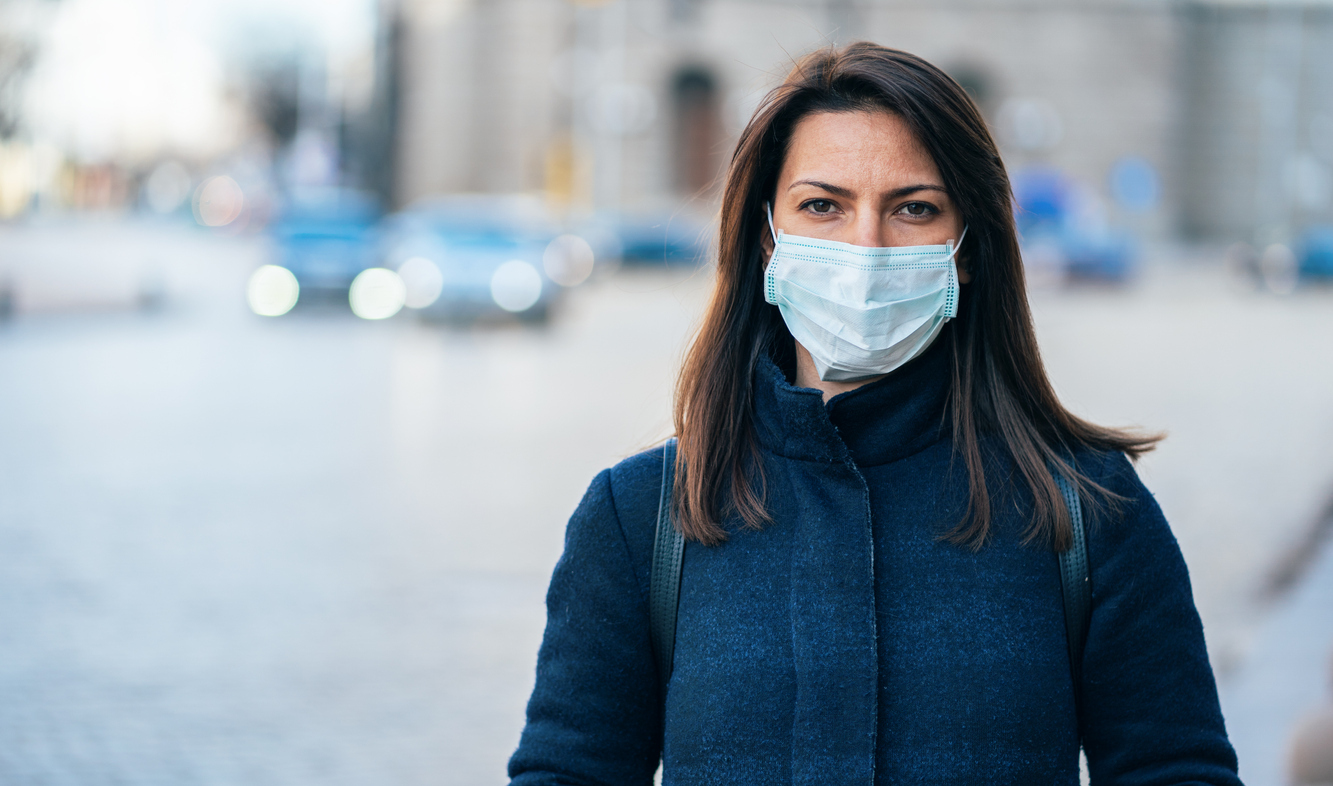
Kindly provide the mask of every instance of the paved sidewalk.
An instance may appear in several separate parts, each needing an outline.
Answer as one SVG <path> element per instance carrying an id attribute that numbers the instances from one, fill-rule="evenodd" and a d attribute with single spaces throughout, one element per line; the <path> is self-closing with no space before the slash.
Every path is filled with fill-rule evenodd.
<path id="1" fill-rule="evenodd" d="M 1287 783 L 1288 751 L 1296 724 L 1320 707 L 1333 704 L 1333 625 L 1333 545 L 1326 540 L 1314 562 L 1289 594 L 1280 599 L 1263 625 L 1259 629 L 1251 653 L 1239 670 L 1222 685 L 1221 698 L 1229 732 L 1238 754 L 1242 779 L 1249 786 L 1283 786 Z"/>

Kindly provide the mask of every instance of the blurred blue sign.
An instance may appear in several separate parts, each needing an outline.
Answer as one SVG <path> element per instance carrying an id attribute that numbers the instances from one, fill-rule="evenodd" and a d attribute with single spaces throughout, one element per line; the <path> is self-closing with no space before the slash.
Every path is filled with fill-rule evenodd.
<path id="1" fill-rule="evenodd" d="M 1156 169 L 1145 159 L 1135 156 L 1126 156 L 1119 159 L 1113 166 L 1110 172 L 1110 190 L 1117 204 L 1124 209 L 1133 212 L 1145 212 L 1156 206 L 1160 193 L 1160 183 Z"/>

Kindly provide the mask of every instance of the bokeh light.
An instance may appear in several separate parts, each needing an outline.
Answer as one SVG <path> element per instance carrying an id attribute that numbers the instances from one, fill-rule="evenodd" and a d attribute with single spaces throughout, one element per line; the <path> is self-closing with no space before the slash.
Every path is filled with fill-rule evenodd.
<path id="1" fill-rule="evenodd" d="M 444 283 L 442 274 L 438 266 L 432 260 L 418 256 L 407 259 L 399 268 L 398 273 L 406 288 L 405 305 L 410 308 L 418 309 L 430 306 L 439 298 Z"/>
<path id="2" fill-rule="evenodd" d="M 191 189 L 191 177 L 189 171 L 177 161 L 166 161 L 156 167 L 146 180 L 144 187 L 144 195 L 149 207 L 157 213 L 166 214 L 171 213 L 180 208 L 189 197 Z"/>
<path id="3" fill-rule="evenodd" d="M 384 268 L 369 268 L 358 274 L 352 283 L 349 292 L 349 302 L 354 315 L 369 320 L 377 320 L 389 318 L 398 313 L 405 305 L 407 290 L 403 280 L 397 272 Z"/>
<path id="4" fill-rule="evenodd" d="M 561 286 L 570 287 L 576 286 L 586 280 L 593 272 L 595 261 L 594 253 L 590 244 L 580 236 L 569 234 L 557 236 L 549 243 L 543 255 L 543 267 L 548 277 Z"/>
<path id="5" fill-rule="evenodd" d="M 244 207 L 244 194 L 239 185 L 230 177 L 223 175 L 208 179 L 197 190 L 194 201 L 194 208 L 196 219 L 202 226 L 221 227 L 232 223 L 240 216 Z"/>
<path id="6" fill-rule="evenodd" d="M 294 274 L 285 268 L 272 264 L 259 267 L 250 277 L 247 288 L 247 301 L 252 311 L 259 316 L 277 317 L 287 313 L 295 306 L 299 297 L 299 284 Z"/>
<path id="7" fill-rule="evenodd" d="M 541 275 L 533 265 L 523 260 L 511 260 L 499 266 L 492 275 L 491 290 L 493 301 L 508 312 L 523 312 L 535 305 L 541 296 L 542 284 Z"/>
<path id="8" fill-rule="evenodd" d="M 1267 289 L 1276 294 L 1289 294 L 1295 291 L 1298 283 L 1298 261 L 1292 249 L 1286 244 L 1276 243 L 1268 245 L 1263 251 L 1259 260 L 1259 269 L 1262 280 Z"/>
<path id="9" fill-rule="evenodd" d="M 1049 99 L 1034 97 L 1012 97 L 1003 103 L 998 110 L 995 123 L 1001 139 L 1019 150 L 1031 152 L 1055 150 L 1064 138 L 1065 127 L 1062 115 Z"/>

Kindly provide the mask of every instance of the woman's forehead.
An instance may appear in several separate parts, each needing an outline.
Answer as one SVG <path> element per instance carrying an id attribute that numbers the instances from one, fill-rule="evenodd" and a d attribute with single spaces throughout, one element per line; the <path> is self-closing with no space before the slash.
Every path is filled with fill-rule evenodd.
<path id="1" fill-rule="evenodd" d="M 811 180 L 848 187 L 892 190 L 905 182 L 942 184 L 934 159 L 905 121 L 897 114 L 884 110 L 878 111 L 821 112 L 802 117 L 793 130 L 779 180 L 779 187 L 784 190 L 797 181 Z"/>

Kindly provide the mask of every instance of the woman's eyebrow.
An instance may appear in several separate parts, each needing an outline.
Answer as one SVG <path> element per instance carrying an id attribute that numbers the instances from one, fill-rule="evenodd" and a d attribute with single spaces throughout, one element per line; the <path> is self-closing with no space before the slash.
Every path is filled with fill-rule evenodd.
<path id="1" fill-rule="evenodd" d="M 801 185 L 813 186 L 838 196 L 850 199 L 855 194 L 849 189 L 821 181 L 810 179 L 804 179 L 793 182 L 788 190 Z M 886 199 L 891 200 L 900 198 L 918 191 L 930 190 L 948 194 L 947 189 L 941 185 L 933 184 L 914 184 L 895 189 L 885 195 Z"/>
<path id="2" fill-rule="evenodd" d="M 788 191 L 800 185 L 807 185 L 816 187 L 833 194 L 846 198 L 850 198 L 854 196 L 853 192 L 849 189 L 824 182 L 810 179 L 794 181 L 789 187 Z"/>
<path id="3" fill-rule="evenodd" d="M 947 195 L 947 189 L 941 185 L 933 184 L 916 184 L 898 188 L 885 195 L 888 200 L 894 200 L 908 195 L 918 191 L 928 190 L 943 193 Z"/>

